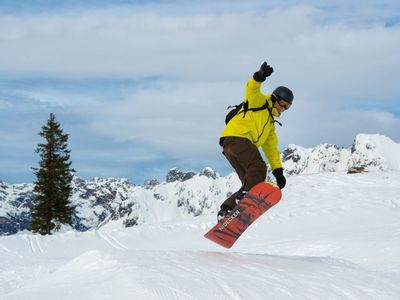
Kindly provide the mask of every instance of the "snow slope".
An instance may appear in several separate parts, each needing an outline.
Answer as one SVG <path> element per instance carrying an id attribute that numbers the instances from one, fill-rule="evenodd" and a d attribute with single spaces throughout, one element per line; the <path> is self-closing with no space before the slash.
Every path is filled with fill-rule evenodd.
<path id="1" fill-rule="evenodd" d="M 186 214 L 177 215 L 173 221 L 167 218 L 158 222 L 152 222 L 129 228 L 122 228 L 119 221 L 111 221 L 96 231 L 79 232 L 71 231 L 50 236 L 39 236 L 24 232 L 9 236 L 0 237 L 0 299 L 39 299 L 43 300 L 64 299 L 241 299 L 400 299 L 400 171 L 374 171 L 358 174 L 330 173 L 292 176 L 284 190 L 281 202 L 262 217 L 246 231 L 232 249 L 227 250 L 206 240 L 202 235 L 215 223 L 215 214 L 195 216 Z"/>

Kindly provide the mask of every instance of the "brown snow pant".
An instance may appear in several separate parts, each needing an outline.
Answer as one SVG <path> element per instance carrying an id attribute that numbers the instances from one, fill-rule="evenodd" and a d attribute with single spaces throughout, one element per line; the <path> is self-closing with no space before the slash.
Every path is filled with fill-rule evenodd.
<path id="1" fill-rule="evenodd" d="M 238 175 L 242 184 L 242 190 L 247 191 L 258 183 L 265 181 L 266 177 L 267 167 L 257 147 L 249 140 L 245 138 L 235 137 L 225 137 L 223 140 L 223 153 Z M 236 200 L 235 193 L 223 202 L 221 206 L 228 206 L 232 209 L 236 204 Z"/>

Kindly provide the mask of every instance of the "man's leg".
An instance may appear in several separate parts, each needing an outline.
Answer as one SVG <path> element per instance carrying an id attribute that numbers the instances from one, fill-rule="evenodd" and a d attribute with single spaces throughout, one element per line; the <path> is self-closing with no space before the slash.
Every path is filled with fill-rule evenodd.
<path id="1" fill-rule="evenodd" d="M 258 183 L 265 181 L 267 168 L 265 163 L 257 147 L 251 143 L 248 139 L 236 137 L 228 137 L 224 139 L 223 148 L 224 154 L 237 173 L 242 183 L 243 190 L 247 191 Z M 221 207 L 225 205 L 233 208 L 236 204 L 236 195 L 234 194 L 224 201 Z"/>

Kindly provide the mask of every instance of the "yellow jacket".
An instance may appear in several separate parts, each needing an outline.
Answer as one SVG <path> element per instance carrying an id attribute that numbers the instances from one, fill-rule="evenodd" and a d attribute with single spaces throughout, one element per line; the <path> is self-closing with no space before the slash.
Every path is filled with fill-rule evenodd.
<path id="1" fill-rule="evenodd" d="M 230 136 L 241 137 L 249 139 L 257 148 L 262 147 L 272 169 L 281 168 L 282 164 L 280 157 L 280 153 L 278 149 L 278 139 L 275 128 L 274 121 L 267 109 L 258 111 L 248 111 L 244 114 L 243 108 L 232 118 L 221 133 L 221 138 Z M 254 108 L 261 107 L 268 101 L 271 112 L 274 117 L 279 117 L 279 112 L 273 106 L 271 96 L 261 93 L 261 83 L 256 81 L 251 77 L 246 84 L 244 102 L 248 101 L 248 108 Z"/>

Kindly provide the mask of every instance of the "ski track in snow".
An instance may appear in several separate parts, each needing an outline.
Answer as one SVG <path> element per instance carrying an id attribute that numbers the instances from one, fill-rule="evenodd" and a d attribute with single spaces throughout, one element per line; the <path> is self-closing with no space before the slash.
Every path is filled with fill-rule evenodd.
<path id="1" fill-rule="evenodd" d="M 27 242 L 28 246 L 34 255 L 38 256 L 44 254 L 44 250 L 42 248 L 39 239 L 40 238 L 36 235 L 31 235 L 29 236 L 24 236 L 25 241 Z"/>
<path id="2" fill-rule="evenodd" d="M 231 249 L 224 249 L 203 238 L 203 234 L 214 225 L 215 216 L 188 217 L 172 221 L 148 224 L 137 227 L 123 229 L 115 227 L 117 223 L 109 222 L 97 230 L 83 233 L 69 232 L 46 236 L 24 233 L 0 238 L 0 299 L 9 300 L 23 299 L 42 300 L 87 300 L 96 299 L 181 300 L 308 299 L 329 299 L 400 300 L 400 220 L 399 189 L 400 173 L 371 174 L 349 175 L 339 174 L 329 174 L 292 177 L 284 194 L 282 201 L 248 229 Z"/>
<path id="3" fill-rule="evenodd" d="M 0 244 L 0 246 L 1 250 L 0 248 L 1 251 L 10 253 L 11 251 L 11 250 L 7 248 L 7 247 L 2 244 Z"/>
<path id="4" fill-rule="evenodd" d="M 129 248 L 124 245 L 118 240 L 109 233 L 107 232 L 97 232 L 97 235 L 109 245 L 113 248 L 119 250 L 126 250 Z"/>

